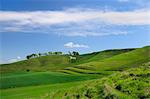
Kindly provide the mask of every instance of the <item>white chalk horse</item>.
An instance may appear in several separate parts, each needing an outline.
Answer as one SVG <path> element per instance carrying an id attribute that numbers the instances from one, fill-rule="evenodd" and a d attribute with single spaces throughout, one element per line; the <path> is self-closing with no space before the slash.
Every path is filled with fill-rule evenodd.
<path id="1" fill-rule="evenodd" d="M 69 56 L 70 60 L 76 60 L 78 58 L 71 56 Z"/>

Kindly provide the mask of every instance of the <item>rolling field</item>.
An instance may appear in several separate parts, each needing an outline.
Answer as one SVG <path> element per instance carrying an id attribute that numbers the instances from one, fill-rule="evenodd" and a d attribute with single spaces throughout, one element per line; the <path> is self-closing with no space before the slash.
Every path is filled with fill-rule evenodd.
<path id="1" fill-rule="evenodd" d="M 30 98 L 35 99 L 85 99 L 127 99 L 144 99 L 150 98 L 150 87 L 149 83 L 150 79 L 150 70 L 149 66 L 150 56 L 150 46 L 145 46 L 147 47 L 132 49 L 118 49 L 108 50 L 86 54 L 81 55 L 77 56 L 77 61 L 72 63 L 67 55 L 59 55 L 43 56 L 36 58 L 31 59 L 9 64 L 4 64 L 0 65 L 0 71 L 1 75 L 0 84 L 0 94 L 2 99 L 26 99 Z"/>
<path id="2" fill-rule="evenodd" d="M 144 65 L 137 68 L 132 68 L 126 71 L 115 73 L 112 75 L 111 76 L 100 79 L 93 80 L 85 83 L 75 88 L 74 87 L 65 91 L 59 90 L 54 93 L 50 93 L 46 98 L 47 99 L 50 97 L 55 97 L 55 99 L 62 99 L 60 98 L 67 99 L 149 99 L 150 97 L 150 63 L 146 63 L 148 64 L 144 64 Z"/>
<path id="3" fill-rule="evenodd" d="M 95 61 L 79 65 L 80 66 L 84 67 L 85 65 L 85 67 L 88 66 L 92 67 L 92 66 L 97 70 L 121 70 L 133 67 L 135 67 L 141 64 L 149 61 L 150 59 L 150 47 L 145 47 L 143 48 L 134 50 L 134 51 L 129 52 L 114 56 L 110 58 L 105 59 L 101 61 Z"/>
<path id="4" fill-rule="evenodd" d="M 1 69 L 0 68 L 0 72 L 4 73 L 11 72 L 26 72 L 27 70 L 34 71 L 55 71 L 63 69 L 67 67 L 69 67 L 77 65 L 84 63 L 91 62 L 95 60 L 95 61 L 99 61 L 104 59 L 109 58 L 116 55 L 127 52 L 134 50 L 132 49 L 128 49 L 124 50 L 126 49 L 121 50 L 123 49 L 119 49 L 117 50 L 108 50 L 100 52 L 96 52 L 88 54 L 81 55 L 77 57 L 77 61 L 75 63 L 71 63 L 68 56 L 66 55 L 55 55 L 43 56 L 36 58 L 31 59 L 18 62 L 10 64 L 4 64 L 0 65 Z"/>
<path id="5" fill-rule="evenodd" d="M 25 99 L 29 98 L 36 99 L 63 99 L 85 99 L 89 98 L 94 99 L 112 99 L 113 96 L 113 98 L 122 99 L 140 99 L 144 97 L 144 99 L 146 99 L 150 98 L 150 89 L 149 91 L 150 85 L 150 67 L 149 69 L 150 63 L 146 63 L 148 64 L 135 68 L 132 68 L 126 71 L 115 73 L 113 75 L 99 79 L 84 81 L 75 82 L 63 83 L 59 84 L 45 85 L 33 86 L 16 88 L 6 89 L 1 89 L 1 98 L 4 99 Z"/>
<path id="6" fill-rule="evenodd" d="M 149 62 L 150 60 L 150 47 L 146 47 L 138 49 L 128 52 L 113 56 L 112 57 L 97 61 L 88 62 L 86 63 L 74 66 L 65 68 L 65 72 L 71 72 L 69 71 L 76 73 L 86 74 L 90 73 L 89 74 L 93 73 L 93 74 L 97 73 L 101 74 L 99 73 L 107 73 L 115 71 L 120 71 L 128 69 L 132 67 L 135 67 L 140 65 L 146 62 Z M 107 72 L 104 72 L 105 71 Z"/>
<path id="7" fill-rule="evenodd" d="M 60 90 L 66 90 L 71 88 L 72 87 L 81 85 L 85 83 L 85 81 L 79 81 L 81 82 L 76 82 L 62 83 L 58 84 L 46 85 L 33 86 L 23 87 L 18 88 L 2 89 L 0 90 L 1 94 L 1 98 L 4 99 L 25 99 L 29 98 L 36 99 L 41 99 L 43 97 L 50 95 L 51 92 L 51 94 L 59 89 Z"/>
<path id="8" fill-rule="evenodd" d="M 76 64 L 88 63 L 89 62 L 96 61 L 100 61 L 114 56 L 117 55 L 131 51 L 136 50 L 133 48 L 131 49 L 120 49 L 106 50 L 99 52 L 95 52 L 88 54 L 84 54 L 80 56 L 79 55 L 79 60 L 77 60 Z"/>
<path id="9" fill-rule="evenodd" d="M 1 74 L 0 85 L 1 85 L 0 88 L 1 89 L 13 88 L 18 87 L 31 86 L 44 85 L 49 84 L 64 83 L 69 82 L 80 81 L 94 79 L 102 77 L 104 75 L 71 75 L 63 73 L 55 72 L 34 72 L 30 73 L 31 72 L 27 73 L 10 73 L 2 75 Z"/>

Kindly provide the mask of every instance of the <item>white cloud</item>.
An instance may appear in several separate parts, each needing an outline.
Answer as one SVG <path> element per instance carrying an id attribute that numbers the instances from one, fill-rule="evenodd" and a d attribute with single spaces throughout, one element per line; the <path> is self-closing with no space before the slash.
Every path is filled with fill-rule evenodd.
<path id="1" fill-rule="evenodd" d="M 106 11 L 91 9 L 77 9 L 73 8 L 75 9 L 68 9 L 61 11 L 29 11 L 25 12 L 5 11 L 0 11 L 0 24 L 1 28 L 0 32 L 22 32 L 43 33 L 52 33 L 61 35 L 72 36 L 97 36 L 114 35 L 118 34 L 122 35 L 128 33 L 125 31 L 119 30 L 117 29 L 113 31 L 112 30 L 108 31 L 111 28 L 107 28 L 115 25 L 120 26 L 125 25 L 129 26 L 133 25 L 137 26 L 146 25 L 150 25 L 150 10 L 148 9 L 141 10 L 141 9 L 134 11 L 126 11 L 122 12 L 116 11 Z"/>
<path id="2" fill-rule="evenodd" d="M 22 58 L 19 56 L 17 56 L 17 59 L 20 60 Z"/>
<path id="3" fill-rule="evenodd" d="M 72 42 L 69 42 L 63 45 L 67 48 L 89 48 L 89 46 L 81 44 L 76 44 Z"/>
<path id="4" fill-rule="evenodd" d="M 149 21 L 150 14 L 150 10 L 146 11 L 142 11 L 142 10 L 122 12 L 110 11 L 104 12 L 100 10 L 85 10 L 75 9 L 77 10 L 69 11 L 71 10 L 59 11 L 39 11 L 23 12 L 5 11 L 0 11 L 0 22 L 10 22 L 17 25 L 35 25 L 33 26 L 42 25 L 51 25 L 69 23 L 74 23 L 83 22 L 89 20 L 96 20 L 104 22 L 111 24 L 128 25 L 150 25 L 150 19 Z"/>

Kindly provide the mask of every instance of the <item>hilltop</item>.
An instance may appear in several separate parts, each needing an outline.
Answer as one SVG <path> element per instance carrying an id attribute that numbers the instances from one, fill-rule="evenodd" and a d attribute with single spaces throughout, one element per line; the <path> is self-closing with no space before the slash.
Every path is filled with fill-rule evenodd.
<path id="1" fill-rule="evenodd" d="M 0 68 L 0 72 L 6 72 L 23 71 L 55 71 L 63 69 L 67 67 L 74 66 L 78 64 L 81 64 L 94 61 L 99 61 L 104 59 L 109 58 L 116 55 L 127 52 L 134 50 L 136 49 L 115 49 L 113 50 L 107 50 L 96 52 L 85 54 L 77 56 L 77 61 L 73 63 L 71 62 L 70 61 L 69 56 L 67 55 L 51 55 L 38 57 L 27 60 L 25 60 L 9 64 L 4 64 L 0 65 L 1 69 Z"/>

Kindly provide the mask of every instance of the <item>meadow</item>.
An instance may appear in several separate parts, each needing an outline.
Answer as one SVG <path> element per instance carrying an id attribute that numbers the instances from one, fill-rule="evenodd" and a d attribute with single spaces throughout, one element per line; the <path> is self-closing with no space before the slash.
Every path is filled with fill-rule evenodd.
<path id="1" fill-rule="evenodd" d="M 36 99 L 145 99 L 150 98 L 150 78 L 150 62 L 149 64 L 150 58 L 150 46 L 140 48 L 120 49 L 113 49 L 90 53 L 77 56 L 77 60 L 75 62 L 71 62 L 68 55 L 51 55 L 38 57 L 9 64 L 4 64 L 0 65 L 0 71 L 1 75 L 0 84 L 0 94 L 2 99 L 25 99 L 29 98 Z"/>

